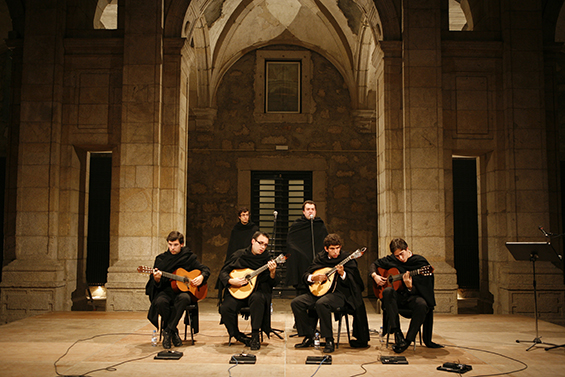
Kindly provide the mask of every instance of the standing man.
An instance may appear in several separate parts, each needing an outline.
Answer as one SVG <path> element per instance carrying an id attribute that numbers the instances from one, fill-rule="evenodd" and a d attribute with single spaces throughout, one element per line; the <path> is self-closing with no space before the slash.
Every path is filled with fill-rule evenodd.
<path id="1" fill-rule="evenodd" d="M 302 276 L 317 254 L 324 251 L 324 238 L 329 234 L 322 219 L 316 216 L 317 212 L 315 203 L 311 200 L 306 200 L 302 206 L 303 215 L 294 221 L 289 230 L 287 237 L 287 252 L 290 254 L 287 262 L 286 273 L 286 285 L 295 287 L 297 296 L 304 293 L 309 290 L 303 281 Z"/>
<path id="2" fill-rule="evenodd" d="M 174 273 L 177 269 L 181 268 L 189 272 L 193 270 L 199 270 L 200 274 L 190 281 L 191 285 L 197 287 L 205 284 L 210 274 L 210 269 L 199 262 L 196 255 L 191 252 L 189 248 L 184 246 L 184 235 L 177 231 L 173 231 L 167 236 L 168 250 L 156 257 L 152 273 L 146 285 L 146 292 L 151 302 L 148 314 L 149 321 L 159 330 L 158 316 L 161 315 L 163 324 L 163 348 L 170 349 L 172 344 L 176 347 L 182 346 L 182 342 L 179 336 L 177 326 L 187 306 L 194 300 L 189 293 L 175 290 L 171 284 L 171 280 L 163 276 L 162 272 Z"/>
<path id="3" fill-rule="evenodd" d="M 225 262 L 227 262 L 233 253 L 238 250 L 246 248 L 250 245 L 253 234 L 260 229 L 255 223 L 250 220 L 250 214 L 248 208 L 242 207 L 238 210 L 238 221 L 232 229 L 226 255 Z"/>
<path id="4" fill-rule="evenodd" d="M 251 243 L 247 248 L 236 251 L 224 265 L 219 274 L 220 291 L 225 290 L 220 306 L 221 321 L 225 326 L 230 336 L 250 347 L 254 350 L 260 350 L 260 330 L 270 334 L 270 307 L 273 287 L 277 284 L 276 273 L 277 264 L 274 260 L 270 260 L 269 252 L 265 252 L 268 246 L 269 240 L 268 234 L 258 231 L 253 236 Z M 252 334 L 251 338 L 239 331 L 237 314 L 241 308 L 246 306 L 250 308 Z M 248 274 L 265 266 L 269 267 L 256 276 L 256 281 L 251 283 L 243 277 L 231 277 L 230 274 L 235 270 L 244 270 L 249 269 Z M 246 297 L 240 298 L 234 297 L 240 293 L 239 289 L 249 284 L 254 284 L 254 290 Z"/>
<path id="5" fill-rule="evenodd" d="M 434 274 L 426 275 L 417 274 L 412 277 L 409 272 L 430 265 L 424 256 L 413 254 L 409 249 L 406 241 L 400 238 L 394 238 L 389 245 L 391 255 L 378 259 L 372 263 L 369 269 L 371 276 L 379 288 L 387 284 L 386 278 L 380 275 L 378 269 L 388 270 L 395 267 L 403 276 L 404 289 L 397 291 L 392 287 L 387 287 L 382 290 L 382 300 L 383 306 L 387 313 L 388 321 L 383 327 L 386 332 L 395 336 L 394 352 L 401 353 L 405 351 L 415 339 L 420 328 L 424 323 L 423 338 L 426 346 L 430 348 L 440 348 L 444 346 L 432 342 L 433 318 L 433 310 L 435 306 L 434 281 Z M 412 310 L 412 317 L 405 339 L 400 327 L 399 316 L 399 308 L 406 308 Z"/>
<path id="6" fill-rule="evenodd" d="M 328 292 L 320 297 L 315 296 L 310 291 L 294 298 L 291 303 L 298 335 L 304 337 L 303 341 L 295 346 L 295 348 L 306 348 L 312 346 L 318 318 L 320 321 L 320 333 L 326 342 L 324 353 L 332 353 L 335 348 L 332 324 L 332 313 L 339 307 L 353 309 L 353 335 L 356 339 L 350 340 L 350 346 L 357 348 L 366 347 L 370 338 L 366 311 L 362 295 L 364 284 L 359 272 L 355 259 L 351 259 L 347 263 L 340 265 L 348 256 L 341 254 L 342 242 L 341 237 L 336 234 L 330 234 L 323 240 L 324 251 L 318 254 L 303 276 L 305 285 L 311 285 L 316 282 L 322 283 L 327 280 L 327 276 L 316 272 L 317 270 L 328 267 L 336 269 L 333 285 Z M 317 318 L 313 317 L 309 313 L 312 309 L 316 310 Z"/>

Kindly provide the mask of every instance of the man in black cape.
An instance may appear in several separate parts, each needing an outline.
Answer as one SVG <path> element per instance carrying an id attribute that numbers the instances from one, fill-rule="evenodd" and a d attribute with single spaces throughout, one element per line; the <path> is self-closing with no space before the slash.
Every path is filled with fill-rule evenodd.
<path id="1" fill-rule="evenodd" d="M 322 219 L 316 216 L 316 205 L 312 200 L 307 200 L 302 204 L 303 215 L 294 221 L 290 228 L 287 237 L 287 253 L 289 253 L 286 269 L 286 285 L 295 287 L 297 295 L 303 294 L 309 290 L 302 280 L 302 276 L 317 254 L 324 251 L 323 241 L 328 232 Z"/>
<path id="2" fill-rule="evenodd" d="M 356 339 L 350 340 L 350 346 L 357 348 L 367 347 L 370 336 L 369 334 L 367 314 L 362 295 L 364 284 L 359 272 L 355 259 L 351 259 L 343 265 L 339 265 L 349 256 L 341 253 L 342 241 L 338 234 L 330 234 L 323 240 L 324 251 L 318 254 L 303 276 L 305 285 L 310 285 L 316 282 L 322 282 L 326 280 L 326 274 L 314 274 L 317 270 L 328 267 L 337 269 L 332 288 L 324 295 L 317 297 L 309 291 L 292 300 L 291 307 L 295 317 L 295 322 L 298 335 L 304 337 L 303 341 L 295 346 L 295 348 L 306 348 L 312 346 L 318 317 L 320 321 L 320 334 L 327 341 L 323 352 L 330 353 L 335 349 L 332 324 L 332 312 L 339 307 L 346 308 L 353 312 L 353 335 Z M 312 308 L 317 312 L 317 318 L 311 315 Z"/>
<path id="3" fill-rule="evenodd" d="M 241 249 L 247 248 L 250 244 L 254 233 L 260 229 L 255 223 L 250 220 L 250 214 L 248 208 L 243 207 L 238 210 L 238 221 L 232 229 L 224 263 L 228 261 L 233 253 Z"/>
<path id="4" fill-rule="evenodd" d="M 434 290 L 434 274 L 416 274 L 410 277 L 410 272 L 430 265 L 424 256 L 413 254 L 408 248 L 406 241 L 400 238 L 392 239 L 389 246 L 391 254 L 385 257 L 378 259 L 371 264 L 369 271 L 377 286 L 382 287 L 386 285 L 386 279 L 379 274 L 378 268 L 386 270 L 396 268 L 403 276 L 404 289 L 395 290 L 392 286 L 387 287 L 382 290 L 382 304 L 387 314 L 389 324 L 383 324 L 383 332 L 395 335 L 395 344 L 392 349 L 397 353 L 403 353 L 415 339 L 420 328 L 424 323 L 423 338 L 426 346 L 430 348 L 441 348 L 441 345 L 432 342 L 433 320 L 433 310 L 436 304 Z M 399 316 L 399 308 L 406 308 L 412 310 L 412 317 L 405 339 L 400 327 Z"/>
<path id="5" fill-rule="evenodd" d="M 265 332 L 268 337 L 271 331 L 270 322 L 270 308 L 273 288 L 277 283 L 276 269 L 277 265 L 266 250 L 268 246 L 269 236 L 265 233 L 258 231 L 253 235 L 250 246 L 235 252 L 222 268 L 219 275 L 220 291 L 224 291 L 220 298 L 220 306 L 221 322 L 225 325 L 229 335 L 254 350 L 260 349 L 260 331 Z M 234 270 L 249 269 L 253 271 L 265 266 L 269 267 L 256 276 L 255 288 L 248 297 L 242 298 L 235 298 L 228 288 L 239 288 L 249 283 L 244 277 L 230 277 L 230 273 Z M 239 330 L 237 314 L 242 307 L 249 307 L 250 311 L 252 334 L 250 338 Z"/>
<path id="6" fill-rule="evenodd" d="M 151 302 L 147 318 L 158 330 L 159 326 L 158 316 L 161 315 L 163 322 L 163 339 L 162 344 L 165 349 L 171 349 L 171 342 L 177 347 L 183 346 L 176 327 L 187 306 L 195 299 L 187 292 L 177 291 L 173 289 L 170 278 L 162 276 L 162 272 L 174 273 L 177 269 L 181 268 L 189 272 L 193 270 L 200 270 L 200 275 L 191 280 L 190 284 L 197 286 L 205 284 L 210 274 L 210 269 L 199 262 L 196 255 L 192 253 L 188 247 L 184 247 L 184 235 L 177 231 L 173 231 L 167 236 L 168 250 L 156 257 L 152 273 L 146 285 L 146 292 Z"/>

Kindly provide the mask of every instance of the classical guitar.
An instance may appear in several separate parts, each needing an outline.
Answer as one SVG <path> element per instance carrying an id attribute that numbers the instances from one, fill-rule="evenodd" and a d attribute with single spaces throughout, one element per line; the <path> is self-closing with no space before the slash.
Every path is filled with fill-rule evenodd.
<path id="1" fill-rule="evenodd" d="M 382 299 L 382 293 L 385 288 L 389 287 L 393 287 L 397 291 L 398 291 L 404 288 L 403 273 L 399 273 L 399 269 L 395 268 L 386 269 L 382 268 L 377 268 L 377 272 L 379 276 L 385 277 L 387 281 L 385 285 L 381 286 L 377 285 L 373 279 L 373 289 L 376 297 Z M 427 265 L 415 270 L 409 272 L 410 276 L 414 276 L 419 275 L 429 276 L 433 274 L 434 269 L 431 265 Z"/>
<path id="2" fill-rule="evenodd" d="M 256 270 L 253 270 L 248 268 L 242 269 L 235 269 L 229 274 L 230 278 L 239 278 L 243 277 L 247 280 L 247 284 L 240 287 L 229 287 L 228 289 L 232 296 L 237 299 L 245 299 L 252 293 L 255 288 L 256 284 L 257 276 L 268 268 L 268 263 Z M 286 262 L 287 257 L 283 253 L 273 260 L 278 264 Z"/>
<path id="3" fill-rule="evenodd" d="M 200 275 L 202 271 L 195 269 L 196 270 L 187 271 L 183 268 L 179 268 L 172 273 L 162 271 L 162 276 L 170 279 L 172 288 L 177 292 L 181 291 L 184 292 L 188 292 L 191 296 L 197 300 L 201 300 L 206 297 L 208 289 L 207 284 L 203 284 L 199 286 L 194 286 L 190 284 L 190 281 Z M 146 266 L 138 266 L 137 271 L 141 273 L 153 274 L 153 268 Z"/>
<path id="4" fill-rule="evenodd" d="M 309 286 L 311 293 L 318 297 L 325 295 L 332 287 L 334 283 L 337 270 L 337 266 L 345 265 L 348 262 L 353 259 L 356 259 L 362 256 L 366 250 L 366 246 L 361 249 L 359 249 L 352 253 L 346 258 L 334 267 L 327 267 L 316 270 L 311 274 L 316 275 L 326 274 L 327 280 L 320 282 L 315 282 Z"/>

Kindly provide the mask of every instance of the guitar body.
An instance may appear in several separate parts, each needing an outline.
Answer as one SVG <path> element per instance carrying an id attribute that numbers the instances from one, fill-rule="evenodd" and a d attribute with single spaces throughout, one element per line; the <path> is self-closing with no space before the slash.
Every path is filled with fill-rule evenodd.
<path id="1" fill-rule="evenodd" d="M 177 292 L 181 291 L 183 292 L 187 292 L 193 297 L 197 300 L 201 300 L 205 298 L 207 294 L 208 289 L 207 284 L 203 284 L 198 287 L 191 285 L 189 281 L 197 277 L 201 274 L 201 271 L 196 269 L 189 272 L 182 268 L 178 268 L 173 274 L 180 277 L 184 277 L 190 279 L 185 281 L 175 280 L 171 279 L 171 285 L 173 289 Z"/>
<path id="2" fill-rule="evenodd" d="M 403 280 L 402 279 L 394 281 L 394 276 L 397 275 L 403 276 L 401 275 L 398 269 L 394 268 L 389 269 L 377 268 L 377 274 L 387 279 L 387 283 L 382 286 L 377 285 L 373 279 L 373 288 L 375 296 L 382 300 L 383 290 L 388 287 L 393 287 L 397 291 L 402 290 L 404 286 Z"/>
<path id="3" fill-rule="evenodd" d="M 310 291 L 315 297 L 320 297 L 324 295 L 333 287 L 335 279 L 336 274 L 331 274 L 333 275 L 328 276 L 327 280 L 323 282 L 315 282 L 309 286 Z M 312 273 L 312 275 L 327 274 L 333 268 L 328 267 L 322 268 L 317 270 Z"/>
<path id="4" fill-rule="evenodd" d="M 240 287 L 229 287 L 228 289 L 230 293 L 234 298 L 239 299 L 244 299 L 250 296 L 256 286 L 257 276 L 253 276 L 255 277 L 250 278 L 249 283 L 245 285 Z M 252 274 L 255 271 L 251 269 L 235 269 L 229 274 L 230 278 L 244 278 Z"/>

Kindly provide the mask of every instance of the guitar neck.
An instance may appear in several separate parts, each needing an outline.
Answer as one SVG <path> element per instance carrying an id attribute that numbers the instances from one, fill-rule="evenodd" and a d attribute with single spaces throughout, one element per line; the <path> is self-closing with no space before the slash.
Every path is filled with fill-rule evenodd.
<path id="1" fill-rule="evenodd" d="M 337 267 L 345 264 L 351 260 L 352 258 L 352 256 L 350 255 L 341 262 L 339 263 L 325 274 L 327 275 L 325 276 L 329 277 L 334 274 L 337 270 Z"/>
<path id="2" fill-rule="evenodd" d="M 397 281 L 402 279 L 404 274 L 402 273 L 391 276 L 393 277 L 392 278 L 392 282 Z M 409 275 L 412 277 L 420 274 L 421 269 L 417 269 L 415 270 L 409 271 Z"/>
<path id="3" fill-rule="evenodd" d="M 188 277 L 176 275 L 172 273 L 161 271 L 162 275 L 163 276 L 173 280 L 185 282 L 186 281 L 190 281 L 190 279 Z"/>
<path id="4" fill-rule="evenodd" d="M 268 268 L 268 264 L 266 264 L 264 265 L 258 269 L 253 271 L 253 272 L 248 275 L 249 279 L 250 279 L 258 275 L 264 271 Z"/>

